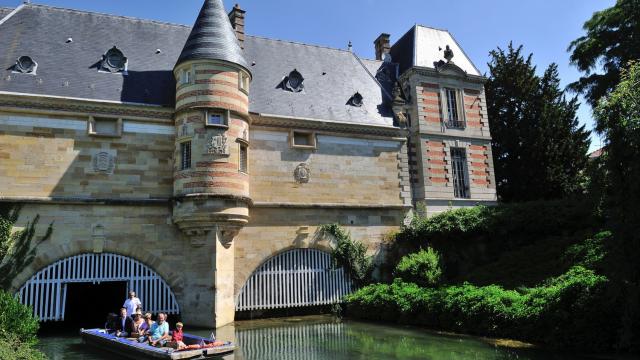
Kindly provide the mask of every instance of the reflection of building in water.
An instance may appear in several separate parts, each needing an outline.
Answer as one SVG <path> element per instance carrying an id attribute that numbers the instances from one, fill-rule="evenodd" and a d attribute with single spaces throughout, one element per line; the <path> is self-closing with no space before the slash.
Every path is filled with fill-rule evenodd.
<path id="1" fill-rule="evenodd" d="M 246 360 L 261 359 L 279 359 L 288 360 L 313 359 L 319 356 L 324 356 L 329 352 L 338 355 L 342 358 L 355 348 L 356 340 L 348 335 L 346 325 L 339 323 L 322 323 L 324 324 L 295 325 L 283 327 L 273 327 L 242 330 L 236 330 L 236 338 L 242 358 Z"/>
<path id="2" fill-rule="evenodd" d="M 102 253 L 122 256 L 124 264 L 144 264 L 162 282 L 128 282 L 139 293 L 150 290 L 141 301 L 155 301 L 168 292 L 187 325 L 220 326 L 233 321 L 237 305 L 245 310 L 334 302 L 349 282 L 313 261 L 318 252 L 287 252 L 308 247 L 328 254 L 333 240 L 317 235 L 318 225 L 340 223 L 373 254 L 380 254 L 385 235 L 398 229 L 416 204 L 425 204 L 429 214 L 445 209 L 495 201 L 495 186 L 483 78 L 449 32 L 416 25 L 392 44 L 388 33 L 374 40 L 376 59 L 363 59 L 352 51 L 244 35 L 245 12 L 236 6 L 227 14 L 221 0 L 206 0 L 192 27 L 25 3 L 14 9 L 0 9 L 0 201 L 23 203 L 22 224 L 40 214 L 44 223 L 55 222 L 52 239 L 39 247 L 35 261 L 12 283 L 16 292 L 31 279 L 23 302 L 35 305 L 43 319 L 61 320 L 65 313 L 64 289 L 47 285 L 49 265 Z M 78 280 L 106 279 L 108 269 L 119 269 L 118 279 L 128 273 L 117 264 L 81 270 L 92 276 Z M 305 268 L 273 268 L 255 271 L 294 254 L 293 262 Z M 61 286 L 75 274 L 54 275 Z M 56 304 L 52 312 L 45 304 Z"/>

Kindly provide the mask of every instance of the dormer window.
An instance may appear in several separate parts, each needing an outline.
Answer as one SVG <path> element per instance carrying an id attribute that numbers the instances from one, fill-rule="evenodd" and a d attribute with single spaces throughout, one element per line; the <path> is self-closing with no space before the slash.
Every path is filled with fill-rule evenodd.
<path id="1" fill-rule="evenodd" d="M 292 92 L 301 92 L 304 88 L 304 79 L 301 73 L 294 69 L 284 80 L 284 88 Z"/>
<path id="2" fill-rule="evenodd" d="M 356 92 L 349 100 L 347 103 L 349 105 L 356 107 L 361 107 L 363 104 L 363 99 L 362 95 L 358 92 Z"/>
<path id="3" fill-rule="evenodd" d="M 37 64 L 31 57 L 27 56 L 21 56 L 16 62 L 14 66 L 14 72 L 22 73 L 27 74 L 36 74 Z"/>
<path id="4" fill-rule="evenodd" d="M 126 72 L 127 64 L 127 59 L 122 52 L 115 46 L 108 50 L 103 56 L 100 70 L 113 73 Z"/>

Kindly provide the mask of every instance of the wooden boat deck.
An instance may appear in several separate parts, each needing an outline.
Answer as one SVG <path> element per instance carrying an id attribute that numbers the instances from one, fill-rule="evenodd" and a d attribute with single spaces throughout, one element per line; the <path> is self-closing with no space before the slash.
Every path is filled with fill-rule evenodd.
<path id="1" fill-rule="evenodd" d="M 231 342 L 227 342 L 221 346 L 191 350 L 176 350 L 172 348 L 164 347 L 159 348 L 151 346 L 145 343 L 139 343 L 136 339 L 122 338 L 109 334 L 103 329 L 81 330 L 81 338 L 86 342 L 104 349 L 132 359 L 148 358 L 157 359 L 169 359 L 173 360 L 203 358 L 212 358 L 233 352 L 236 346 Z M 208 344 L 212 343 L 208 339 L 188 334 L 184 334 L 184 342 L 188 345 L 201 343 Z"/>

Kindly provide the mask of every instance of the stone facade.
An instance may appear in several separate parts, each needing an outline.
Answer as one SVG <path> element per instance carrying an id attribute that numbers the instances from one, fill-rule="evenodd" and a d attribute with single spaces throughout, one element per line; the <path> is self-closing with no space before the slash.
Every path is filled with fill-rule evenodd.
<path id="1" fill-rule="evenodd" d="M 301 51 L 324 52 L 358 68 L 361 81 L 369 81 L 380 103 L 366 109 L 344 104 L 348 98 L 331 99 L 331 92 L 306 107 L 334 115 L 322 118 L 294 115 L 295 95 L 284 90 L 276 95 L 293 99 L 277 115 L 257 112 L 251 109 L 253 70 L 264 64 L 248 64 L 235 44 L 233 55 L 202 53 L 191 37 L 171 73 L 175 87 L 175 104 L 168 105 L 0 91 L 0 200 L 25 204 L 19 223 L 24 224 L 40 214 L 41 224 L 54 223 L 52 239 L 38 247 L 36 260 L 12 282 L 16 290 L 42 268 L 58 260 L 84 253 L 112 252 L 137 259 L 157 272 L 174 291 L 184 321 L 191 325 L 220 327 L 233 321 L 235 300 L 248 278 L 263 262 L 289 249 L 313 248 L 329 252 L 333 244 L 316 231 L 323 224 L 340 223 L 380 259 L 385 236 L 405 223 L 416 204 L 425 203 L 429 214 L 455 207 L 496 202 L 495 179 L 482 76 L 470 76 L 453 65 L 431 70 L 414 65 L 395 79 L 389 71 L 372 80 L 371 68 L 390 69 L 388 33 L 375 40 L 378 62 L 361 60 L 349 52 L 297 44 Z M 245 45 L 244 12 L 237 7 L 232 12 L 235 30 L 197 28 L 215 23 L 201 17 L 220 16 L 221 1 L 206 0 L 194 32 L 234 31 Z M 462 199 L 454 195 L 451 148 L 465 149 L 470 197 Z M 459 91 L 465 127 L 452 129 L 445 126 L 444 91 L 447 87 Z M 385 113 L 391 89 L 380 88 L 385 81 L 403 90 L 390 115 Z M 306 144 L 295 143 L 296 135 L 303 134 Z M 273 99 L 262 97 L 259 103 L 267 107 Z M 8 76 L 14 84 L 22 80 L 12 73 Z M 322 110 L 322 100 L 336 103 Z M 184 57 L 188 50 L 199 56 Z"/>

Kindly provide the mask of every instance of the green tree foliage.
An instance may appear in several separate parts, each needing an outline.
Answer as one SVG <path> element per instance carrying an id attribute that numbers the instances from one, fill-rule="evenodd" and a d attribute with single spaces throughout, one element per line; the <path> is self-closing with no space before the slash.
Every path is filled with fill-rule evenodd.
<path id="1" fill-rule="evenodd" d="M 440 266 L 440 257 L 439 253 L 429 246 L 426 250 L 421 250 L 416 253 L 410 254 L 402 258 L 396 267 L 394 275 L 406 282 L 411 282 L 425 287 L 438 285 L 442 275 L 442 270 Z"/>
<path id="2" fill-rule="evenodd" d="M 332 256 L 335 262 L 338 267 L 343 267 L 356 286 L 362 286 L 370 282 L 373 270 L 373 261 L 371 256 L 366 256 L 367 248 L 362 242 L 351 239 L 350 234 L 338 224 L 322 225 L 319 229 L 320 234 L 333 236 L 336 240 L 335 246 L 332 252 Z"/>
<path id="3" fill-rule="evenodd" d="M 640 59 L 640 0 L 618 0 L 613 7 L 595 13 L 583 26 L 587 34 L 571 42 L 568 50 L 572 52 L 570 61 L 580 70 L 586 74 L 570 86 L 571 88 L 583 94 L 594 108 L 600 99 L 614 89 L 621 79 L 621 71 L 629 61 Z M 603 72 L 597 72 L 601 68 Z"/>
<path id="4" fill-rule="evenodd" d="M 37 341 L 36 334 L 38 330 L 39 326 L 38 320 L 33 315 L 32 309 L 22 304 L 12 295 L 0 289 L 0 338 L 6 338 L 10 335 L 14 335 L 21 342 L 32 344 Z"/>
<path id="5" fill-rule="evenodd" d="M 500 48 L 491 51 L 490 74 L 485 86 L 488 112 L 493 139 L 492 146 L 495 163 L 496 182 L 500 199 L 506 202 L 563 198 L 581 191 L 581 175 L 587 164 L 587 152 L 589 145 L 589 132 L 579 125 L 576 113 L 579 106 L 577 98 L 567 99 L 564 92 L 560 88 L 560 82 L 556 64 L 552 64 L 547 68 L 542 77 L 536 76 L 536 68 L 532 62 L 532 54 L 525 57 L 522 52 L 522 45 L 516 48 L 510 43 L 506 51 Z"/>
<path id="6" fill-rule="evenodd" d="M 595 111 L 596 130 L 604 136 L 606 153 L 604 160 L 607 180 L 605 191 L 606 212 L 612 228 L 613 238 L 609 245 L 608 271 L 616 282 L 615 293 L 610 296 L 617 299 L 619 308 L 623 309 L 621 329 L 622 337 L 620 347 L 640 349 L 640 281 L 640 196 L 640 136 L 640 62 L 631 62 L 628 70 L 622 71 L 621 82 L 610 95 L 602 99 Z"/>
<path id="7" fill-rule="evenodd" d="M 14 278 L 35 259 L 36 247 L 43 242 L 50 238 L 53 230 L 53 224 L 49 225 L 44 236 L 34 241 L 37 226 L 40 216 L 36 216 L 34 220 L 26 224 L 23 230 L 11 233 L 14 225 L 18 219 L 20 210 L 20 206 L 2 203 L 0 206 L 0 289 L 8 290 Z"/>
<path id="8" fill-rule="evenodd" d="M 39 326 L 38 320 L 33 315 L 32 309 L 22 304 L 12 295 L 0 289 L 0 360 L 39 360 L 46 359 L 46 356 L 35 348 L 37 341 L 36 334 L 38 330 Z"/>
<path id="9" fill-rule="evenodd" d="M 23 343 L 15 335 L 10 335 L 6 337 L 0 337 L 0 360 L 43 360 L 47 359 L 46 355 L 33 347 L 33 345 Z"/>

